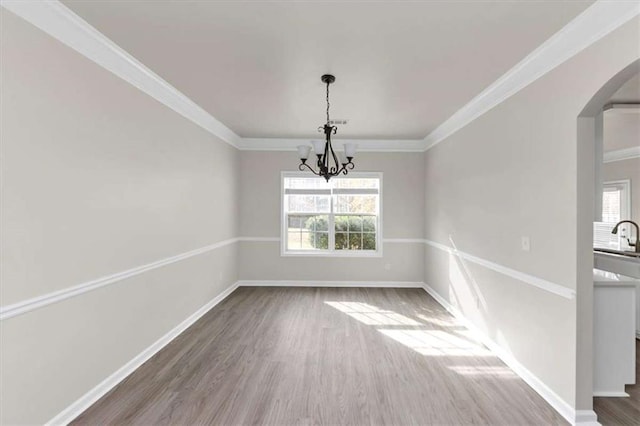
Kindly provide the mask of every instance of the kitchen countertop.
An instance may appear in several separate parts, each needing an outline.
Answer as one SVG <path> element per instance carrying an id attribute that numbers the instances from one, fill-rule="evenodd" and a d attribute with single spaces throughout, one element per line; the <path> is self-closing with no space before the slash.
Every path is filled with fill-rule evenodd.
<path id="1" fill-rule="evenodd" d="M 623 251 L 604 248 L 594 248 L 594 252 L 597 253 L 611 254 L 612 255 L 623 256 L 633 258 L 640 259 L 640 253 L 638 253 L 630 251 Z"/>
<path id="2" fill-rule="evenodd" d="M 640 279 L 638 279 L 624 275 L 612 272 L 602 270 L 594 268 L 593 271 L 593 280 L 595 286 L 635 286 L 640 283 Z"/>

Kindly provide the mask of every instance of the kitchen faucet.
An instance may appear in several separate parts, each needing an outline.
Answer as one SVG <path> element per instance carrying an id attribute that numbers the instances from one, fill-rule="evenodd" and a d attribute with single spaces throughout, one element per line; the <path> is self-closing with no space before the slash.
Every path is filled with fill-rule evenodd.
<path id="1" fill-rule="evenodd" d="M 630 242 L 630 238 L 626 238 L 629 245 L 630 246 L 634 247 L 636 253 L 640 253 L 640 229 L 637 223 L 634 222 L 630 220 L 623 220 L 619 222 L 615 225 L 615 226 L 611 232 L 613 234 L 617 234 L 619 226 L 624 223 L 629 223 L 634 226 L 635 226 L 636 232 L 636 238 L 635 243 Z"/>

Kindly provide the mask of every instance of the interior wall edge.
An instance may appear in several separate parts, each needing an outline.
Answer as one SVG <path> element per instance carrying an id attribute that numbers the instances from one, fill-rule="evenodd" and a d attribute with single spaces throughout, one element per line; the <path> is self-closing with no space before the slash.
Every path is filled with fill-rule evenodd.
<path id="1" fill-rule="evenodd" d="M 86 293 L 124 280 L 149 271 L 162 267 L 239 242 L 240 238 L 236 237 L 183 253 L 123 271 L 59 290 L 12 304 L 0 307 L 0 322 L 13 317 L 27 313 L 46 306 L 66 300 Z"/>
<path id="2" fill-rule="evenodd" d="M 46 423 L 48 425 L 66 425 L 72 421 L 93 404 L 143 364 L 214 307 L 230 295 L 238 286 L 238 281 L 230 286 L 187 318 L 129 361 L 85 394 L 79 398 Z"/>

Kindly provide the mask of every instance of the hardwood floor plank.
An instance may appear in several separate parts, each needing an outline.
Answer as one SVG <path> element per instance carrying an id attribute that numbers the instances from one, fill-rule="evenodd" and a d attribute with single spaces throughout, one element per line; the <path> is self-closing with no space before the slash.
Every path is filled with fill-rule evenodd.
<path id="1" fill-rule="evenodd" d="M 209 312 L 75 420 L 76 425 L 114 424 L 121 425 L 177 424 L 268 425 L 382 425 L 550 425 L 567 423 L 551 407 L 498 359 L 471 338 L 464 328 L 441 306 L 421 289 L 333 288 L 259 288 L 242 287 Z"/>

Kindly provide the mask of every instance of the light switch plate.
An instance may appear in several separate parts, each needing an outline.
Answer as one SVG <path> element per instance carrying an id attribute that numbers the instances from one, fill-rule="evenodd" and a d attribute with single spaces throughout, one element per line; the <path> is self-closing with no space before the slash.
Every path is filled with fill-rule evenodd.
<path id="1" fill-rule="evenodd" d="M 530 250 L 530 238 L 527 236 L 522 236 L 521 239 L 521 249 L 524 251 L 529 252 Z"/>

